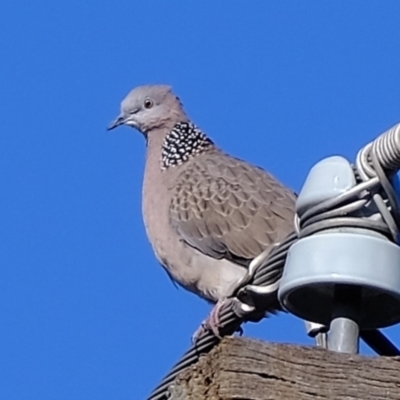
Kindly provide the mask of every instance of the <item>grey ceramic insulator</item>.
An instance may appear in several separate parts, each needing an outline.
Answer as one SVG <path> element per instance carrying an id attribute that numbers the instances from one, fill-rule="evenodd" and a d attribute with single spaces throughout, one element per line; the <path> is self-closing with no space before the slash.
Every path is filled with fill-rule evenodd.
<path id="1" fill-rule="evenodd" d="M 356 182 L 351 164 L 344 158 L 340 156 L 332 156 L 321 161 L 312 167 L 303 186 L 296 203 L 296 211 L 300 217 L 307 209 L 328 199 L 333 198 L 345 192 L 356 185 Z"/>
<path id="2" fill-rule="evenodd" d="M 278 297 L 284 308 L 303 319 L 329 326 L 336 309 L 335 294 L 339 288 L 348 287 L 350 291 L 350 298 L 354 287 L 354 298 L 357 298 L 357 322 L 361 329 L 379 328 L 400 322 L 400 248 L 378 233 L 364 229 L 342 227 L 321 232 L 299 240 L 290 248 L 279 290 Z M 297 204 L 297 212 L 300 216 L 311 207 L 321 202 L 337 196 L 355 186 L 356 182 L 351 164 L 343 157 L 335 156 L 321 161 L 312 168 L 301 191 Z"/>
<path id="3" fill-rule="evenodd" d="M 388 240 L 379 237 L 353 233 L 331 232 L 318 234 L 301 240 L 294 244 L 289 251 L 278 295 L 283 306 L 292 313 L 306 320 L 323 324 L 329 325 L 332 315 L 335 286 L 339 284 L 344 285 L 362 286 L 359 324 L 362 329 L 368 329 L 384 327 L 400 322 L 400 248 Z"/>

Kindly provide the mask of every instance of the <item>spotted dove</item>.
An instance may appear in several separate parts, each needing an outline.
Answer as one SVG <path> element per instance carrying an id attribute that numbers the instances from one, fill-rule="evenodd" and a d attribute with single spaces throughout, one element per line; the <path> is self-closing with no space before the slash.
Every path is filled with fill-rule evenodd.
<path id="1" fill-rule="evenodd" d="M 173 280 L 188 290 L 213 303 L 224 299 L 234 284 L 243 278 L 251 260 L 264 251 L 268 251 L 293 231 L 295 195 L 267 172 L 246 162 L 227 154 L 217 147 L 210 138 L 195 125 L 188 118 L 178 97 L 174 95 L 169 86 L 161 85 L 137 87 L 130 92 L 122 102 L 120 115 L 109 126 L 109 130 L 124 124 L 140 131 L 146 139 L 147 149 L 143 189 L 142 211 L 147 234 L 158 260 Z M 271 313 L 279 308 L 278 301 L 271 303 Z"/>

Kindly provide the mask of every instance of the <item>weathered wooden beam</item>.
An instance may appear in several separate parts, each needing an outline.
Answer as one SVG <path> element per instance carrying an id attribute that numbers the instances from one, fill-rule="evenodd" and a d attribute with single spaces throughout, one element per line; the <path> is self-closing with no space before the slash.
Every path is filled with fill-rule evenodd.
<path id="1" fill-rule="evenodd" d="M 329 399 L 348 400 L 352 399 L 363 400 L 400 400 L 400 357 L 393 358 L 338 354 L 315 348 L 263 342 L 246 338 L 226 338 L 209 354 L 202 357 L 196 365 L 181 373 L 170 388 L 171 395 L 170 400 L 302 400 Z"/>

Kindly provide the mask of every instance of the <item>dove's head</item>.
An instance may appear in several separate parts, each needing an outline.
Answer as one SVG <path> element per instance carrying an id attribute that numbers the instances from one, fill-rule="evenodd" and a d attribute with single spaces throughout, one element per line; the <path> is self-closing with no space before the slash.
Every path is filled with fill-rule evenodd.
<path id="1" fill-rule="evenodd" d="M 145 135 L 154 130 L 163 129 L 170 130 L 176 123 L 187 121 L 188 119 L 177 96 L 173 94 L 170 87 L 166 85 L 147 85 L 134 88 L 125 98 L 121 104 L 121 111 L 118 117 L 109 125 L 108 130 L 111 130 L 121 125 L 125 125 L 133 127 L 137 129 Z"/>

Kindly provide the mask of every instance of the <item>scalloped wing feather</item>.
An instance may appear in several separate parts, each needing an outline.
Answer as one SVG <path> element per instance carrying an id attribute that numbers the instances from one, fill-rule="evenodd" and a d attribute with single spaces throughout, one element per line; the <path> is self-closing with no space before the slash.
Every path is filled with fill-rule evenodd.
<path id="1" fill-rule="evenodd" d="M 293 231 L 295 195 L 269 174 L 261 169 L 216 150 L 196 157 L 186 163 L 185 167 L 177 177 L 173 190 L 170 208 L 170 223 L 183 241 L 205 254 L 217 259 L 225 258 L 246 267 L 251 260 L 270 246 L 281 241 Z"/>

